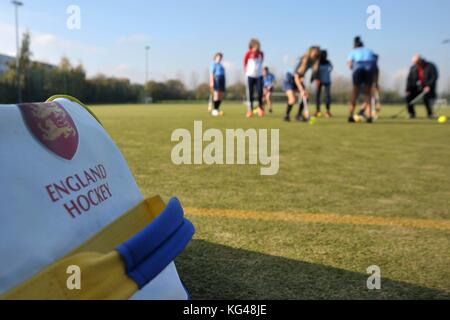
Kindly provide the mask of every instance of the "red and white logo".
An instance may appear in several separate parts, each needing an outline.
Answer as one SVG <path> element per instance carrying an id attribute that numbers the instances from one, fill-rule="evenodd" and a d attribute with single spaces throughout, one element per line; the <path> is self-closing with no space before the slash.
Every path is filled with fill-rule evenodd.
<path id="1" fill-rule="evenodd" d="M 73 120 L 65 109 L 58 102 L 50 102 L 46 103 L 26 103 L 18 105 L 21 111 L 27 126 L 36 139 L 41 142 L 44 146 L 57 155 L 65 159 L 69 160 L 73 159 L 78 147 L 79 137 L 77 129 Z"/>

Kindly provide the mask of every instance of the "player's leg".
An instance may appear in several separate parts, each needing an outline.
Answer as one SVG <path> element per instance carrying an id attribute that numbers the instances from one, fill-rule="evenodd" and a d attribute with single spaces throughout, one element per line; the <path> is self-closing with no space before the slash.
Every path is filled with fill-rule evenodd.
<path id="1" fill-rule="evenodd" d="M 218 110 L 220 106 L 220 91 L 217 90 L 219 89 L 215 89 L 213 95 L 213 104 L 214 110 Z"/>
<path id="2" fill-rule="evenodd" d="M 368 82 L 367 82 L 365 86 L 364 87 L 364 99 L 367 110 L 367 121 L 368 123 L 372 123 L 373 121 L 373 115 L 371 102 L 372 94 L 372 84 Z"/>
<path id="3" fill-rule="evenodd" d="M 264 82 L 263 77 L 258 77 L 256 80 L 256 88 L 258 99 L 258 113 L 260 117 L 264 116 L 264 111 L 263 94 L 263 90 Z"/>
<path id="4" fill-rule="evenodd" d="M 299 121 L 305 121 L 309 119 L 305 119 L 304 115 L 305 107 L 304 100 L 301 96 L 299 99 L 299 106 L 298 113 L 296 117 L 296 120 Z M 300 91 L 298 87 L 297 89 L 299 91 Z M 303 86 L 304 88 L 304 84 L 302 84 Z"/>
<path id="5" fill-rule="evenodd" d="M 293 108 L 296 103 L 297 99 L 295 92 L 293 89 L 290 89 L 286 91 L 286 95 L 288 100 L 286 114 L 284 118 L 285 121 L 290 121 L 290 114 Z"/>
<path id="6" fill-rule="evenodd" d="M 267 91 L 266 98 L 267 104 L 269 108 L 269 112 L 272 113 L 273 113 L 273 108 L 272 95 L 273 89 L 268 89 Z"/>
<path id="7" fill-rule="evenodd" d="M 263 92 L 263 100 L 264 106 L 269 106 L 270 109 L 269 102 L 269 89 L 266 87 L 264 87 Z"/>
<path id="8" fill-rule="evenodd" d="M 214 110 L 216 110 L 218 109 L 219 91 L 219 85 L 218 80 L 219 82 L 219 77 L 214 77 L 213 97 L 213 104 Z"/>
<path id="9" fill-rule="evenodd" d="M 369 87 L 370 93 L 370 97 L 368 102 L 367 99 L 367 90 L 368 86 L 367 83 L 363 83 L 365 84 L 361 86 L 361 89 L 363 96 L 364 97 L 362 106 L 360 112 L 357 114 L 361 117 L 366 119 L 366 120 L 370 118 L 370 111 L 372 108 L 372 100 L 373 98 L 372 93 L 372 89 L 373 88 Z"/>
<path id="10" fill-rule="evenodd" d="M 321 112 L 321 98 L 323 85 L 320 81 L 316 81 L 316 116 L 319 116 Z"/>
<path id="11" fill-rule="evenodd" d="M 374 69 L 369 67 L 368 67 L 361 70 L 360 79 L 362 86 L 364 95 L 364 99 L 365 111 L 367 116 L 366 119 L 368 123 L 372 123 L 373 122 L 372 103 L 371 105 L 372 95 L 372 91 L 374 76 Z"/>
<path id="12" fill-rule="evenodd" d="M 377 108 L 376 87 L 375 85 L 372 85 L 371 90 L 371 100 L 370 105 L 372 112 L 372 117 L 376 118 L 377 116 Z"/>
<path id="13" fill-rule="evenodd" d="M 222 96 L 222 92 L 218 88 L 214 90 L 213 95 L 213 109 L 211 113 L 211 115 L 215 117 L 220 116 L 220 108 Z"/>
<path id="14" fill-rule="evenodd" d="M 364 69 L 360 71 L 358 78 L 360 84 L 364 95 L 364 99 L 363 104 L 359 113 L 358 114 L 359 116 L 364 118 L 370 122 L 374 112 L 372 108 L 373 104 L 373 81 L 374 77 L 372 74 L 373 71 L 369 68 L 368 69 Z M 367 100 L 367 92 L 369 92 L 369 97 Z"/>
<path id="15" fill-rule="evenodd" d="M 219 77 L 218 82 L 217 101 L 217 106 L 214 107 L 218 110 L 219 110 L 223 100 L 224 94 L 226 90 L 226 85 L 225 78 L 226 77 L 223 76 Z"/>
<path id="16" fill-rule="evenodd" d="M 353 89 L 351 97 L 350 105 L 349 110 L 349 116 L 348 121 L 351 123 L 355 122 L 355 118 L 354 115 L 355 113 L 357 100 L 359 96 L 361 87 L 364 82 L 364 77 L 363 70 L 361 69 L 358 69 L 354 70 L 352 78 L 353 78 Z"/>
<path id="17" fill-rule="evenodd" d="M 247 97 L 248 101 L 247 102 L 248 106 L 247 113 L 247 117 L 252 117 L 253 115 L 253 110 L 254 96 L 255 78 L 249 77 L 247 79 Z"/>
<path id="18" fill-rule="evenodd" d="M 433 107 L 434 103 L 434 98 L 432 94 L 430 93 L 429 93 L 424 96 L 424 101 L 428 118 L 431 119 L 435 119 Z"/>
<path id="19" fill-rule="evenodd" d="M 412 102 L 418 94 L 416 89 L 413 91 L 409 92 L 406 97 L 407 107 L 408 112 L 409 114 L 409 118 L 411 119 L 415 119 L 416 117 L 415 105 L 413 104 L 412 103 Z"/>
<path id="20" fill-rule="evenodd" d="M 332 117 L 331 108 L 331 84 L 327 84 L 324 86 L 325 90 L 326 108 L 327 109 L 326 116 L 327 118 L 331 118 Z"/>
<path id="21" fill-rule="evenodd" d="M 371 89 L 371 101 L 370 106 L 372 113 L 372 118 L 376 118 L 378 113 L 381 111 L 381 105 L 379 99 L 380 99 L 379 92 L 379 71 L 380 73 L 378 66 L 375 66 L 372 71 L 373 75 L 372 80 L 373 78 Z"/>
<path id="22" fill-rule="evenodd" d="M 221 106 L 223 99 L 223 91 L 218 90 L 220 91 L 214 91 L 214 110 L 220 110 L 220 106 Z"/>
<path id="23" fill-rule="evenodd" d="M 375 109 L 377 113 L 380 113 L 382 109 L 382 107 L 380 97 L 380 91 L 378 83 L 377 82 L 374 86 L 373 91 L 373 96 L 375 103 Z"/>
<path id="24" fill-rule="evenodd" d="M 296 120 L 299 121 L 304 121 L 306 120 L 304 116 L 305 106 L 304 101 L 300 96 L 299 104 L 298 115 L 297 113 Z"/>
<path id="25" fill-rule="evenodd" d="M 354 115 L 356 107 L 357 100 L 359 96 L 361 86 L 358 84 L 354 84 L 350 103 L 349 114 L 349 122 L 355 122 L 354 117 Z"/>
<path id="26" fill-rule="evenodd" d="M 220 107 L 221 103 L 223 86 L 224 84 L 223 77 L 215 77 L 214 81 L 213 96 L 213 106 L 212 115 L 217 117 L 220 113 Z"/>
<path id="27" fill-rule="evenodd" d="M 290 121 L 290 114 L 293 108 L 297 101 L 296 92 L 297 92 L 297 88 L 295 82 L 294 76 L 290 73 L 287 73 L 284 79 L 283 84 L 283 89 L 286 94 L 288 102 L 287 101 L 287 106 L 286 113 L 284 119 L 286 121 Z"/>

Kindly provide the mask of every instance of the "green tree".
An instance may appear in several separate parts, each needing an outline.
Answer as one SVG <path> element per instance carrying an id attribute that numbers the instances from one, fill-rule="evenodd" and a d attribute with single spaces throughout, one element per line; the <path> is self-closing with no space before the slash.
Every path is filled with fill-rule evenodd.
<path id="1" fill-rule="evenodd" d="M 197 100 L 204 100 L 208 99 L 211 91 L 210 88 L 209 84 L 205 83 L 204 83 L 197 86 L 194 91 L 194 98 Z"/>
<path id="2" fill-rule="evenodd" d="M 241 101 L 245 100 L 246 96 L 246 88 L 244 84 L 240 82 L 239 82 L 232 85 L 227 88 L 227 99 L 233 100 L 237 100 Z"/>

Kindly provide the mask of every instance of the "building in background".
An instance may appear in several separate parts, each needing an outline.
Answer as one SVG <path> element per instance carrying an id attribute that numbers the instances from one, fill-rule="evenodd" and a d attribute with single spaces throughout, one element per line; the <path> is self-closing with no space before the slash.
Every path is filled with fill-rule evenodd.
<path id="1" fill-rule="evenodd" d="M 0 76 L 4 74 L 8 69 L 9 66 L 8 65 L 15 62 L 15 57 L 10 56 L 2 54 L 0 54 Z M 50 70 L 57 68 L 56 66 L 48 63 L 33 61 L 35 62 L 39 65 L 43 66 L 45 69 Z"/>

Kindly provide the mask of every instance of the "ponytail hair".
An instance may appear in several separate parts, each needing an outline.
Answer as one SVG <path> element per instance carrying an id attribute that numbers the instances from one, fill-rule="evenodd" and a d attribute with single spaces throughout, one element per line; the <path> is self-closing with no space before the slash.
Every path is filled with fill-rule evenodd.
<path id="1" fill-rule="evenodd" d="M 357 48 L 364 47 L 364 43 L 362 41 L 360 36 L 358 36 L 354 38 L 354 48 Z"/>

